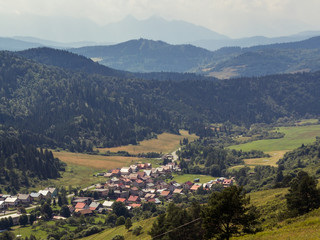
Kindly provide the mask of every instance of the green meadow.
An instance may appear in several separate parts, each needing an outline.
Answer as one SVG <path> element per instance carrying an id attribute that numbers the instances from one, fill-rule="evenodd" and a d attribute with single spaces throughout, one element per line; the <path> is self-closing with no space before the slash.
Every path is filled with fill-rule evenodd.
<path id="1" fill-rule="evenodd" d="M 308 125 L 306 126 L 282 127 L 276 128 L 276 131 L 285 133 L 285 137 L 278 139 L 272 139 L 260 140 L 242 144 L 230 146 L 229 148 L 239 150 L 245 151 L 256 150 L 260 150 L 266 152 L 276 151 L 289 150 L 295 149 L 303 144 L 307 144 L 311 143 L 315 141 L 316 136 L 320 136 L 320 125 Z"/>

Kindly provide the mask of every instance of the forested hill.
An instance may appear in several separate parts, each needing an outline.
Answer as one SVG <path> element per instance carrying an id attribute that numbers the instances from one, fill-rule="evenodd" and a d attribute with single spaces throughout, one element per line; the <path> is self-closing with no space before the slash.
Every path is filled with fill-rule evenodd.
<path id="1" fill-rule="evenodd" d="M 42 150 L 37 150 L 33 145 L 25 145 L 15 137 L 2 134 L 0 136 L 0 190 L 3 185 L 6 191 L 13 193 L 21 187 L 30 187 L 34 181 L 52 178 L 56 178 L 60 176 L 59 171 L 64 170 L 64 164 L 54 157 L 51 151 L 40 149 Z"/>
<path id="2" fill-rule="evenodd" d="M 23 57 L 45 65 L 54 66 L 74 71 L 79 71 L 90 74 L 99 74 L 105 76 L 114 76 L 122 78 L 136 78 L 152 80 L 173 80 L 177 81 L 198 79 L 217 80 L 216 78 L 203 76 L 192 73 L 165 72 L 135 73 L 124 71 L 114 69 L 100 64 L 80 55 L 73 53 L 68 51 L 44 47 L 39 48 L 34 48 L 18 52 L 16 53 Z"/>
<path id="3" fill-rule="evenodd" d="M 320 115 L 320 92 L 315 90 L 320 89 L 320 72 L 309 74 L 279 75 L 258 78 L 238 79 L 223 81 L 190 80 L 186 81 L 160 81 L 127 79 L 97 75 L 91 75 L 81 72 L 70 71 L 56 67 L 45 66 L 23 58 L 9 52 L 0 52 L 0 123 L 7 127 L 12 127 L 19 131 L 21 136 L 33 143 L 52 147 L 59 146 L 66 147 L 73 151 L 90 151 L 93 146 L 113 146 L 132 143 L 165 131 L 177 133 L 179 128 L 189 129 L 201 135 L 211 131 L 205 127 L 214 122 L 224 122 L 228 121 L 245 125 L 257 122 L 270 122 L 280 117 L 291 116 Z"/>

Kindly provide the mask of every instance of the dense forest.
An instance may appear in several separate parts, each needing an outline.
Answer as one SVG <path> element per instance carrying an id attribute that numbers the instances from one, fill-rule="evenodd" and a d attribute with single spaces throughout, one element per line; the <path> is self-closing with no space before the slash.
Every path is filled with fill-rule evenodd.
<path id="1" fill-rule="evenodd" d="M 165 131 L 176 133 L 182 128 L 195 132 L 202 137 L 214 133 L 208 126 L 212 123 L 229 121 L 247 127 L 253 123 L 266 122 L 272 122 L 281 117 L 291 116 L 298 117 L 318 115 L 320 110 L 320 92 L 315 90 L 320 88 L 320 72 L 304 74 L 278 75 L 256 78 L 247 78 L 222 81 L 202 80 L 187 80 L 183 81 L 165 80 L 160 81 L 100 75 L 44 65 L 21 57 L 11 52 L 0 52 L 0 123 L 6 128 L 12 127 L 18 131 L 25 141 L 45 147 L 63 147 L 73 151 L 91 151 L 93 146 L 115 146 L 125 144 L 135 144 L 139 141 Z"/>
<path id="2" fill-rule="evenodd" d="M 30 144 L 26 145 L 24 144 L 14 136 L 2 134 L 0 136 L 0 187 L 3 186 L 7 192 L 15 194 L 21 187 L 31 187 L 35 181 L 51 178 L 56 178 L 60 177 L 59 171 L 63 171 L 65 164 L 53 157 L 53 155 L 51 151 L 41 149 L 39 150 Z"/>

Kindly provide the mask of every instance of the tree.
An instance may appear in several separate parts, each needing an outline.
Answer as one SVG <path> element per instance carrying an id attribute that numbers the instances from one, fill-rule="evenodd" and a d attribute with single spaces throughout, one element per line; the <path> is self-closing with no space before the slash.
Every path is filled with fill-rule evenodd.
<path id="1" fill-rule="evenodd" d="M 225 239 L 229 240 L 232 235 L 240 233 L 241 231 L 249 233 L 250 232 L 255 232 L 256 229 L 254 228 L 257 223 L 257 219 L 258 215 L 256 209 L 248 206 L 250 199 L 246 197 L 243 191 L 242 187 L 232 186 L 225 189 L 221 192 L 215 192 L 211 195 L 207 206 L 203 209 L 202 214 L 203 225 L 204 235 L 205 239 L 210 239 L 213 237 L 220 239 Z"/>
<path id="2" fill-rule="evenodd" d="M 29 222 L 31 226 L 36 219 L 36 215 L 32 213 L 29 215 Z"/>
<path id="3" fill-rule="evenodd" d="M 70 215 L 70 210 L 68 206 L 67 205 L 63 205 L 60 210 L 60 215 L 67 218 L 70 217 L 71 213 Z"/>
<path id="4" fill-rule="evenodd" d="M 124 203 L 120 202 L 114 202 L 112 205 L 113 212 L 119 217 L 119 216 L 123 216 L 125 217 L 129 216 L 129 214 L 128 210 L 125 205 Z"/>
<path id="5" fill-rule="evenodd" d="M 41 208 L 41 212 L 43 215 L 45 219 L 51 219 L 52 217 L 53 212 L 49 204 L 45 202 L 42 206 Z"/>
<path id="6" fill-rule="evenodd" d="M 130 218 L 127 218 L 125 222 L 125 227 L 126 229 L 130 229 L 131 225 L 132 227 L 132 222 Z"/>
<path id="7" fill-rule="evenodd" d="M 124 216 L 121 216 L 117 218 L 116 222 L 116 226 L 124 225 L 125 224 L 125 220 Z"/>
<path id="8" fill-rule="evenodd" d="M 28 223 L 28 216 L 26 214 L 22 214 L 19 218 L 19 224 L 23 226 L 27 225 Z"/>
<path id="9" fill-rule="evenodd" d="M 305 171 L 300 171 L 296 177 L 290 182 L 290 186 L 289 193 L 285 195 L 287 202 L 287 207 L 293 216 L 303 214 L 308 212 L 319 207 L 320 207 L 320 190 L 316 188 L 317 186 L 317 180 L 310 176 Z"/>

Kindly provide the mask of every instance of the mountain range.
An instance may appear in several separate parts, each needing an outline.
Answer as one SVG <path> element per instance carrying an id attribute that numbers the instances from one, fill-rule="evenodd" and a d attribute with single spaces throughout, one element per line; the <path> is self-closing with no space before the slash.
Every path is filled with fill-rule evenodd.
<path id="1" fill-rule="evenodd" d="M 316 71 L 320 69 L 320 37 L 314 37 L 303 41 L 256 46 L 248 48 L 232 47 L 222 48 L 216 51 L 211 51 L 190 45 L 171 45 L 165 42 L 142 39 L 132 40 L 119 44 L 107 46 L 97 46 L 69 49 L 71 52 L 85 56 L 107 66 L 117 69 L 135 72 L 154 72 L 158 71 L 177 72 L 191 72 L 223 79 L 227 78 L 245 76 L 261 76 L 273 74 Z"/>
<path id="2" fill-rule="evenodd" d="M 4 16 L 0 16 L 0 29 L 5 29 L 6 31 L 2 32 L 3 36 L 16 36 L 11 38 L 25 42 L 25 49 L 29 48 L 30 43 L 40 46 L 44 46 L 58 48 L 66 48 L 99 45 L 107 45 L 121 43 L 129 40 L 142 38 L 154 40 L 160 40 L 172 44 L 190 44 L 213 51 L 223 47 L 235 46 L 246 47 L 284 42 L 300 41 L 315 36 L 320 35 L 320 32 L 305 32 L 289 36 L 271 38 L 260 36 L 256 36 L 238 39 L 234 39 L 201 26 L 198 26 L 187 22 L 174 20 L 170 21 L 157 16 L 154 16 L 143 20 L 139 20 L 131 16 L 128 16 L 117 22 L 107 24 L 102 26 L 88 20 L 65 17 L 23 16 L 18 15 L 9 20 Z M 3 45 L 1 38 L 0 41 L 0 50 L 23 50 L 21 43 L 13 43 L 10 45 Z"/>

